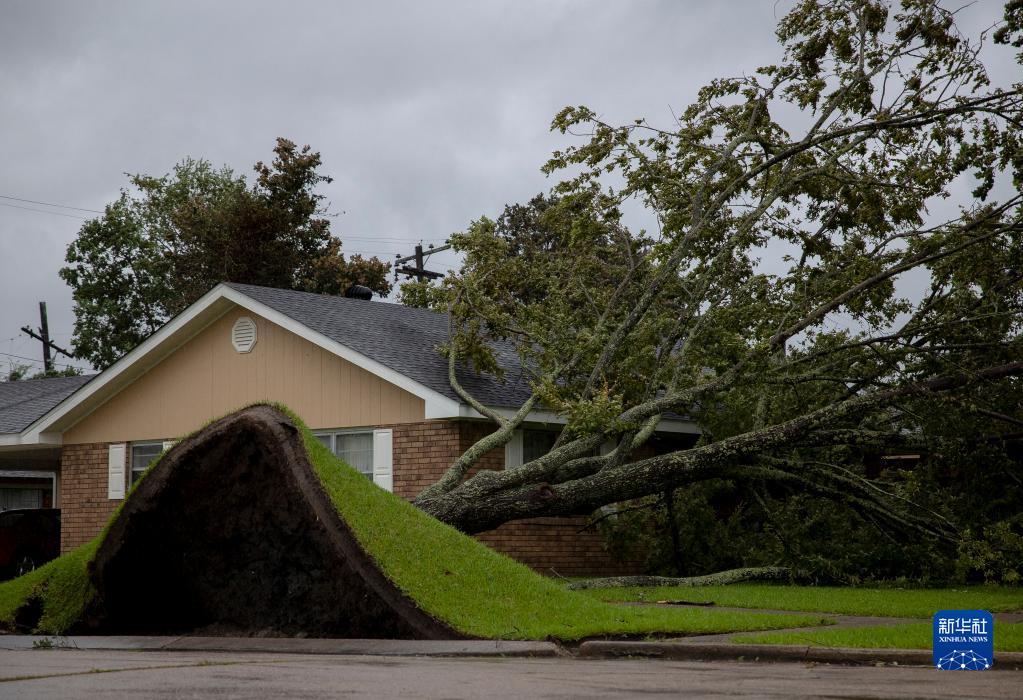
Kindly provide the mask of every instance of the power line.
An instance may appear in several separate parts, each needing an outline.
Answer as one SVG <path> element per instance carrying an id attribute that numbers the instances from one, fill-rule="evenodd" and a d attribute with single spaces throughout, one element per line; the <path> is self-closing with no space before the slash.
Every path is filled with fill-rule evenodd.
<path id="1" fill-rule="evenodd" d="M 407 244 L 411 242 L 410 239 L 391 237 L 361 236 L 351 236 L 340 234 L 339 237 L 344 245 L 344 241 L 357 241 L 386 243 Z M 5 206 L 39 213 L 50 214 L 82 220 L 88 220 L 88 217 L 82 217 L 75 215 L 58 212 L 43 210 L 0 202 L 0 206 Z M 391 255 L 391 252 L 375 251 L 351 251 L 343 248 L 343 253 L 351 253 L 367 255 Z"/>
<path id="2" fill-rule="evenodd" d="M 37 209 L 29 207 L 21 206 L 4 202 L 0 202 L 0 206 L 2 206 L 39 213 L 55 215 L 67 218 L 72 218 L 78 220 L 87 220 L 89 217 L 85 217 L 61 212 Z"/>
<path id="3" fill-rule="evenodd" d="M 0 354 L 7 357 L 25 361 L 37 365 L 44 365 L 42 361 L 34 358 L 17 355 L 0 351 Z M 66 363 L 55 362 L 51 361 L 52 364 L 63 367 L 72 367 L 84 371 L 88 371 L 89 368 Z"/>
<path id="4" fill-rule="evenodd" d="M 0 199 L 4 199 L 21 202 L 60 208 L 100 214 L 104 213 L 103 211 L 47 202 L 4 195 L 0 195 Z"/>
<path id="5" fill-rule="evenodd" d="M 343 250 L 342 252 L 346 255 L 356 255 L 367 256 L 386 257 L 392 255 L 392 252 L 374 251 L 369 251 Z"/>
<path id="6" fill-rule="evenodd" d="M 337 234 L 342 241 L 351 240 L 393 242 L 405 244 L 412 243 L 415 239 L 393 237 L 371 236 L 357 236 L 342 234 Z"/>

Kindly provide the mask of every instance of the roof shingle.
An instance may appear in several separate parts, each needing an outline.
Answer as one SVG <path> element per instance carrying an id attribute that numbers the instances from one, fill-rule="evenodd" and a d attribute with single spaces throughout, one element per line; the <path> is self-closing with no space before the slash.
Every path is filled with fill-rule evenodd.
<path id="1" fill-rule="evenodd" d="M 0 382 L 0 434 L 18 433 L 92 379 L 96 375 L 84 375 L 69 377 L 61 377 L 4 382 Z"/>
<path id="2" fill-rule="evenodd" d="M 448 314 L 383 302 L 369 301 L 232 283 L 227 286 L 283 314 L 313 330 L 390 368 L 449 398 L 460 401 L 448 382 L 447 361 L 436 349 L 448 339 Z M 496 407 L 518 407 L 527 400 L 531 393 L 518 356 L 511 344 L 498 342 L 494 347 L 498 362 L 505 371 L 504 382 L 488 375 L 478 375 L 466 366 L 459 369 L 457 375 L 462 386 L 485 405 Z"/>

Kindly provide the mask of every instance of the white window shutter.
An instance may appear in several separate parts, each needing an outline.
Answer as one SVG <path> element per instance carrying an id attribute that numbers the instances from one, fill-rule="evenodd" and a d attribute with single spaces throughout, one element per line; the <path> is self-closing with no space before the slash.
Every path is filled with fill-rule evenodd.
<path id="1" fill-rule="evenodd" d="M 522 466 L 523 462 L 523 434 L 521 430 L 515 430 L 509 442 L 505 444 L 505 469 L 510 469 Z"/>
<path id="2" fill-rule="evenodd" d="M 171 440 L 166 440 L 168 441 L 163 441 L 162 448 L 164 452 L 168 451 L 175 445 L 177 441 Z"/>
<path id="3" fill-rule="evenodd" d="M 387 429 L 373 430 L 373 481 L 379 486 L 389 492 L 393 492 L 393 462 L 392 429 Z"/>
<path id="4" fill-rule="evenodd" d="M 126 444 L 121 444 L 110 444 L 108 447 L 108 498 L 113 500 L 125 498 L 126 478 Z"/>

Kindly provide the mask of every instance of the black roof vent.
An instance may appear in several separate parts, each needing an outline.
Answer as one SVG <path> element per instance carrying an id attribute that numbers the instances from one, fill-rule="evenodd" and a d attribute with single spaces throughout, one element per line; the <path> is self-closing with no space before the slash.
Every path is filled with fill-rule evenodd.
<path id="1" fill-rule="evenodd" d="M 363 285 L 353 284 L 345 291 L 344 296 L 348 298 L 358 299 L 368 301 L 372 300 L 373 293 L 371 289 Z"/>

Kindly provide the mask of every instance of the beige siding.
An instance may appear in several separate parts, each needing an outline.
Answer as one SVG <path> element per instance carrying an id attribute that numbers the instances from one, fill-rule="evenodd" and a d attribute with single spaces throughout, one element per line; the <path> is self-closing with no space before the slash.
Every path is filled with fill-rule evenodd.
<path id="1" fill-rule="evenodd" d="M 256 315 L 239 309 L 227 313 L 84 419 L 64 432 L 64 444 L 72 444 L 174 438 L 187 434 L 209 421 L 251 402 L 269 400 L 282 402 L 298 413 L 313 428 L 353 427 L 422 421 L 425 415 L 423 400 L 326 351 L 308 341 Z M 229 338 L 236 318 L 245 315 L 257 322 L 257 343 L 249 354 L 236 353 Z"/>

